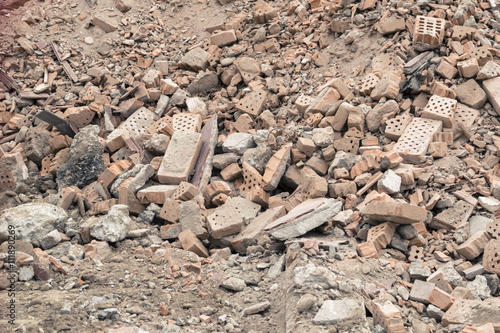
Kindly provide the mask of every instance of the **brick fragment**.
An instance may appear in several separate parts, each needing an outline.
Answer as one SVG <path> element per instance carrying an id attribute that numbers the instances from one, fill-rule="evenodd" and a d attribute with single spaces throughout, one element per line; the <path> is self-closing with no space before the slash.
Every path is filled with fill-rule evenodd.
<path id="1" fill-rule="evenodd" d="M 357 252 L 361 257 L 368 258 L 378 258 L 378 252 L 375 246 L 372 242 L 363 242 L 365 243 L 361 243 L 357 244 L 356 248 Z"/>
<path id="2" fill-rule="evenodd" d="M 208 257 L 209 255 L 207 248 L 203 245 L 203 244 L 195 235 L 191 230 L 183 230 L 179 235 L 179 240 L 184 250 L 193 252 L 199 256 L 204 257 Z"/>
<path id="3" fill-rule="evenodd" d="M 458 70 L 461 76 L 467 78 L 471 78 L 475 76 L 479 71 L 479 65 L 477 59 L 478 58 L 470 58 L 465 60 L 457 63 Z"/>
<path id="4" fill-rule="evenodd" d="M 387 222 L 373 227 L 368 231 L 367 242 L 372 242 L 377 250 L 378 251 L 385 248 L 390 243 L 393 236 L 394 236 L 395 230 L 394 224 L 390 223 L 391 222 Z"/>
<path id="5" fill-rule="evenodd" d="M 429 145 L 435 133 L 439 132 L 442 128 L 442 122 L 432 119 L 414 118 L 406 128 L 403 134 L 394 147 L 393 150 L 399 153 L 407 163 L 419 163 L 427 151 Z"/>
<path id="6" fill-rule="evenodd" d="M 426 220 L 427 215 L 427 211 L 425 208 L 406 203 L 396 202 L 372 202 L 360 211 L 361 214 L 375 220 L 395 222 L 401 224 L 411 224 Z"/>
<path id="7" fill-rule="evenodd" d="M 483 260 L 483 265 L 486 272 L 492 273 L 500 275 L 500 240 L 496 239 L 489 242 L 484 249 Z"/>
<path id="8" fill-rule="evenodd" d="M 444 36 L 445 24 L 445 20 L 438 18 L 431 17 L 417 16 L 414 28 L 413 38 L 413 42 L 415 46 L 417 46 L 419 50 L 424 50 L 431 49 L 441 46 Z"/>
<path id="9" fill-rule="evenodd" d="M 498 77 L 486 80 L 483 81 L 483 88 L 487 95 L 490 103 L 498 114 L 500 115 L 500 89 L 497 88 L 500 86 L 500 76 Z"/>
<path id="10" fill-rule="evenodd" d="M 429 302 L 434 305 L 445 311 L 449 309 L 453 304 L 455 300 L 454 299 L 451 295 L 440 289 L 436 287 L 432 290 L 432 291 L 429 296 Z"/>
<path id="11" fill-rule="evenodd" d="M 454 115 L 457 105 L 457 101 L 452 99 L 447 98 L 434 95 L 429 100 L 426 106 L 422 112 L 421 117 L 424 118 L 439 120 L 443 122 L 443 126 L 447 128 L 451 128 L 454 123 Z"/>
<path id="12" fill-rule="evenodd" d="M 374 323 L 375 325 L 379 325 L 384 328 L 387 333 L 405 333 L 407 332 L 404 326 L 404 322 L 402 318 L 401 314 L 398 308 L 390 302 L 386 301 L 385 303 L 373 302 L 372 307 L 373 311 L 372 312 Z"/>

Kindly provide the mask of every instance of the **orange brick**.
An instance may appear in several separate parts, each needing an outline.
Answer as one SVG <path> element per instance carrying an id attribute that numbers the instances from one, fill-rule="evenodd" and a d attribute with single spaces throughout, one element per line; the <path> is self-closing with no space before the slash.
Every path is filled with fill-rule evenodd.
<path id="1" fill-rule="evenodd" d="M 357 244 L 356 248 L 357 252 L 361 257 L 368 258 L 373 258 L 377 259 L 378 257 L 378 253 L 376 248 L 374 244 L 370 242 L 363 242 L 365 243 L 361 243 Z"/>
<path id="2" fill-rule="evenodd" d="M 486 246 L 484 250 L 483 261 L 483 265 L 486 272 L 492 273 L 500 275 L 500 240 L 491 240 Z"/>
<path id="3" fill-rule="evenodd" d="M 62 118 L 67 120 L 73 125 L 77 128 L 82 128 L 90 124 L 95 116 L 95 112 L 91 110 L 88 106 L 84 106 L 80 107 L 71 107 L 67 109 L 64 113 Z"/>
<path id="4" fill-rule="evenodd" d="M 379 251 L 385 248 L 390 243 L 393 236 L 395 232 L 395 228 L 393 224 L 389 222 L 387 222 L 373 227 L 369 229 L 367 238 L 367 242 L 373 243 L 378 252 Z"/>
<path id="5" fill-rule="evenodd" d="M 141 189 L 137 192 L 137 197 L 139 201 L 143 204 L 155 203 L 161 205 L 163 205 L 168 198 L 170 198 L 177 188 L 177 185 L 155 185 L 151 186 L 148 186 Z"/>
<path id="6" fill-rule="evenodd" d="M 455 111 L 457 107 L 457 101 L 453 99 L 438 96 L 434 95 L 429 100 L 426 106 L 422 112 L 421 117 L 424 118 L 439 120 L 443 122 L 443 126 L 447 128 L 451 128 L 454 123 L 454 119 Z"/>
<path id="7" fill-rule="evenodd" d="M 438 18 L 419 16 L 417 16 L 414 28 L 413 39 L 413 44 L 423 49 L 431 49 L 441 46 L 444 36 L 445 24 L 445 20 Z"/>
<path id="8" fill-rule="evenodd" d="M 270 191 L 276 189 L 282 176 L 286 170 L 286 166 L 290 158 L 290 146 L 287 145 L 276 152 L 269 160 L 266 165 L 266 169 L 262 178 L 263 184 L 263 190 Z"/>
<path id="9" fill-rule="evenodd" d="M 304 138 L 300 137 L 302 138 L 298 138 L 297 143 L 297 149 L 304 153 L 310 158 L 316 149 L 316 147 L 313 140 L 312 139 Z"/>
<path id="10" fill-rule="evenodd" d="M 499 240 L 500 240 L 500 219 L 495 219 L 495 220 L 487 224 L 486 229 L 486 231 L 490 234 L 492 238 Z"/>
<path id="11" fill-rule="evenodd" d="M 401 314 L 397 307 L 387 300 L 385 303 L 381 303 L 375 302 L 371 303 L 373 311 L 372 313 L 373 319 L 375 325 L 379 325 L 384 328 L 387 333 L 405 333 L 407 332 L 404 326 L 404 322 L 402 318 Z"/>
<path id="12" fill-rule="evenodd" d="M 453 66 L 446 61 L 442 60 L 444 61 L 441 61 L 439 66 L 436 68 L 436 72 L 443 77 L 449 80 L 453 79 L 456 75 L 458 73 L 458 69 Z"/>
<path id="13" fill-rule="evenodd" d="M 232 181 L 239 177 L 243 174 L 241 167 L 236 163 L 232 163 L 221 171 L 221 177 L 226 181 Z"/>
<path id="14" fill-rule="evenodd" d="M 455 300 L 454 299 L 451 295 L 436 287 L 432 290 L 432 291 L 429 297 L 429 302 L 434 305 L 445 311 L 449 309 L 453 304 Z"/>
<path id="15" fill-rule="evenodd" d="M 196 196 L 200 194 L 199 189 L 195 186 L 194 185 L 187 182 L 181 182 L 176 189 L 173 194 L 172 193 L 171 199 L 175 200 L 188 201 L 192 199 Z"/>
<path id="16" fill-rule="evenodd" d="M 431 93 L 430 94 L 448 98 L 455 99 L 456 97 L 456 93 L 450 88 L 443 83 L 436 80 L 433 80 L 429 91 Z"/>
<path id="17" fill-rule="evenodd" d="M 490 241 L 491 237 L 486 231 L 480 231 L 472 236 L 465 242 L 456 248 L 457 252 L 469 260 L 473 260 L 481 254 L 485 248 L 486 244 Z"/>
<path id="18" fill-rule="evenodd" d="M 254 186 L 247 194 L 246 198 L 251 201 L 256 203 L 264 207 L 267 207 L 270 194 L 264 191 L 261 187 L 257 186 Z"/>
<path id="19" fill-rule="evenodd" d="M 469 59 L 459 62 L 458 61 L 457 68 L 458 66 L 458 71 L 462 77 L 469 78 L 471 78 L 475 76 L 479 71 L 479 66 L 477 58 L 469 58 Z"/>
<path id="20" fill-rule="evenodd" d="M 207 204 L 209 204 L 215 196 L 222 193 L 223 194 L 228 195 L 231 193 L 231 189 L 229 185 L 225 182 L 221 181 L 212 181 L 211 183 L 207 185 L 203 191 L 203 195 Z"/>
<path id="21" fill-rule="evenodd" d="M 175 223 L 178 222 L 179 216 L 179 206 L 181 205 L 182 201 L 178 200 L 168 199 L 166 199 L 161 211 L 159 215 L 159 217 L 171 223 Z"/>
<path id="22" fill-rule="evenodd" d="M 131 167 L 132 163 L 126 160 L 120 160 L 108 166 L 98 178 L 98 181 L 102 183 L 104 187 L 108 187 L 115 179 L 118 175 L 119 175 L 124 171 Z"/>

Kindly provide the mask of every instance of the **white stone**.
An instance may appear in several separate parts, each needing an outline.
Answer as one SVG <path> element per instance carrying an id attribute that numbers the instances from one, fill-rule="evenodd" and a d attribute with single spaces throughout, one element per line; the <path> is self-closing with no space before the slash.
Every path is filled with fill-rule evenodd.
<path id="1" fill-rule="evenodd" d="M 113 243 L 124 239 L 129 231 L 133 223 L 129 216 L 129 211 L 127 205 L 113 205 L 107 215 L 100 218 L 98 222 L 91 226 L 90 230 L 90 234 L 97 239 L 104 241 L 113 242 Z"/>
<path id="2" fill-rule="evenodd" d="M 61 237 L 60 233 L 56 230 L 53 230 L 40 239 L 39 243 L 43 250 L 49 249 L 55 246 L 61 242 Z"/>
<path id="3" fill-rule="evenodd" d="M 241 155 L 248 149 L 255 147 L 255 144 L 252 137 L 252 134 L 244 133 L 234 133 L 229 135 L 223 143 L 222 147 L 224 152 L 229 153 L 235 153 Z"/>
<path id="4" fill-rule="evenodd" d="M 84 42 L 89 45 L 92 45 L 94 43 L 94 39 L 93 38 L 89 36 L 90 37 L 85 37 Z"/>
<path id="5" fill-rule="evenodd" d="M 299 287 L 307 285 L 320 286 L 328 289 L 333 288 L 337 286 L 337 278 L 335 274 L 327 268 L 323 267 L 318 267 L 311 263 L 305 266 L 297 267 L 294 270 L 294 283 Z"/>
<path id="6" fill-rule="evenodd" d="M 488 197 L 480 196 L 478 199 L 479 204 L 484 208 L 493 214 L 500 209 L 500 200 L 494 197 Z"/>
<path id="7" fill-rule="evenodd" d="M 342 300 L 326 300 L 321 307 L 314 318 L 312 323 L 319 325 L 327 325 L 353 323 L 363 323 L 366 319 L 364 305 L 359 303 L 353 299 L 344 299 Z"/>
<path id="8" fill-rule="evenodd" d="M 386 171 L 382 177 L 378 182 L 378 186 L 379 190 L 382 190 L 388 194 L 395 194 L 399 192 L 401 187 L 401 177 L 396 174 L 395 172 L 390 169 Z"/>

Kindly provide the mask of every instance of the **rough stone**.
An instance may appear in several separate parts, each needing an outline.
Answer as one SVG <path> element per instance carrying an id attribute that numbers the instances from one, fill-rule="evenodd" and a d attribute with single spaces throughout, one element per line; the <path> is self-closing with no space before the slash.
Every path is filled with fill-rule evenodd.
<path id="1" fill-rule="evenodd" d="M 132 226 L 133 223 L 129 216 L 129 208 L 125 205 L 113 205 L 107 215 L 103 216 L 90 227 L 90 234 L 97 239 L 104 241 L 115 243 L 116 242 L 125 239 Z"/>
<path id="2" fill-rule="evenodd" d="M 336 325 L 352 323 L 363 323 L 366 319 L 365 311 L 363 303 L 359 304 L 355 299 L 344 299 L 342 300 L 326 300 L 321 307 L 313 319 L 313 323 L 317 325 Z"/>

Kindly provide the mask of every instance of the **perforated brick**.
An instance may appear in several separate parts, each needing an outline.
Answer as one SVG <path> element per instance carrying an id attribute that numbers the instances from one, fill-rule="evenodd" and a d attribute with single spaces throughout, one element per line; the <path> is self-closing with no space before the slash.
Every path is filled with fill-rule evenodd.
<path id="1" fill-rule="evenodd" d="M 199 194 L 199 189 L 195 186 L 187 182 L 181 182 L 174 192 L 171 197 L 174 200 L 178 200 L 187 201 L 192 199 Z"/>
<path id="2" fill-rule="evenodd" d="M 15 179 L 12 172 L 0 172 L 0 189 L 13 188 L 15 187 Z"/>
<path id="3" fill-rule="evenodd" d="M 159 215 L 159 217 L 171 223 L 175 223 L 178 222 L 179 214 L 179 206 L 181 205 L 182 201 L 178 200 L 168 199 L 166 199 Z"/>
<path id="4" fill-rule="evenodd" d="M 50 166 L 49 172 L 54 175 L 56 174 L 58 169 L 64 164 L 66 163 L 69 157 L 69 154 L 70 148 L 65 148 L 56 153 L 54 159 L 53 157 L 52 162 Z"/>
<path id="5" fill-rule="evenodd" d="M 181 113 L 173 115 L 173 131 L 191 131 L 200 132 L 202 125 L 202 118 L 200 114 L 188 113 Z"/>
<path id="6" fill-rule="evenodd" d="M 299 112 L 303 112 L 311 105 L 314 100 L 314 98 L 310 96 L 304 95 L 300 95 L 295 102 L 295 105 L 297 109 Z"/>
<path id="7" fill-rule="evenodd" d="M 438 18 L 431 17 L 417 16 L 414 28 L 413 41 L 414 45 L 422 49 L 432 49 L 438 47 L 442 43 L 444 36 L 445 20 Z"/>
<path id="8" fill-rule="evenodd" d="M 424 248 L 416 246 L 412 246 L 409 253 L 408 254 L 408 261 L 413 262 L 419 260 L 423 260 L 425 252 L 424 253 Z"/>
<path id="9" fill-rule="evenodd" d="M 439 120 L 443 122 L 443 126 L 447 128 L 452 128 L 454 121 L 454 117 L 455 111 L 457 107 L 457 101 L 452 99 L 433 95 L 429 100 L 426 106 L 423 110 L 421 116 L 423 118 L 427 118 L 432 119 Z"/>
<path id="10" fill-rule="evenodd" d="M 479 111 L 469 107 L 465 104 L 457 103 L 457 106 L 455 112 L 455 121 L 463 124 L 467 129 L 471 127 L 474 123 L 475 119 L 479 116 Z"/>
<path id="11" fill-rule="evenodd" d="M 243 13 L 240 13 L 231 18 L 225 25 L 225 29 L 228 30 L 232 29 L 237 30 L 243 30 L 246 19 L 246 15 L 247 16 L 245 12 L 241 12 Z"/>
<path id="12" fill-rule="evenodd" d="M 67 120 L 77 128 L 82 128 L 86 126 L 91 123 L 95 115 L 95 112 L 91 111 L 87 105 L 82 107 L 72 107 L 67 109 L 64 113 L 62 118 Z"/>
<path id="13" fill-rule="evenodd" d="M 394 151 L 399 153 L 403 158 L 404 161 L 408 163 L 419 163 L 427 151 L 429 145 L 435 133 L 441 131 L 442 127 L 442 122 L 437 120 L 420 118 L 414 118 L 405 130 L 403 134 L 399 139 L 393 149 Z"/>
<path id="14" fill-rule="evenodd" d="M 143 134 L 147 133 L 148 127 L 154 123 L 154 119 L 155 113 L 143 107 L 133 113 L 129 118 L 128 118 L 116 129 L 110 133 L 106 141 L 111 141 L 122 133 L 121 129 L 127 130 L 132 138 L 135 138 Z"/>
<path id="15" fill-rule="evenodd" d="M 255 186 L 263 187 L 263 178 L 261 174 L 254 168 L 249 164 L 245 162 L 244 161 L 242 165 L 244 182 L 239 188 L 240 193 L 250 192 L 251 189 Z"/>
<path id="16" fill-rule="evenodd" d="M 389 119 L 386 123 L 385 134 L 386 137 L 392 140 L 398 140 L 404 132 L 404 131 L 412 119 L 409 113 L 405 113 L 400 115 L 399 115 L 394 118 Z"/>
<path id="17" fill-rule="evenodd" d="M 165 134 L 170 136 L 172 135 L 174 131 L 173 126 L 173 118 L 169 116 L 165 116 L 154 122 L 147 128 L 147 132 L 150 134 L 155 134 L 160 133 Z"/>
<path id="18" fill-rule="evenodd" d="M 491 240 L 486 246 L 484 250 L 483 260 L 483 264 L 485 271 L 491 273 L 500 274 L 500 240 Z"/>
<path id="19" fill-rule="evenodd" d="M 380 73 L 378 72 L 372 72 L 363 78 L 362 83 L 361 81 L 360 93 L 366 96 L 370 95 L 371 91 L 373 90 L 380 80 Z"/>
<path id="20" fill-rule="evenodd" d="M 209 231 L 211 236 L 215 239 L 219 239 L 225 236 L 235 234 L 241 231 L 243 226 L 243 220 L 241 216 L 232 205 L 225 204 L 215 209 L 213 214 L 209 215 L 207 218 L 207 227 Z"/>
<path id="21" fill-rule="evenodd" d="M 395 228 L 393 224 L 389 222 L 386 222 L 373 227 L 368 231 L 367 241 L 374 244 L 378 251 L 385 248 L 390 243 L 393 236 L 395 232 Z"/>
<path id="22" fill-rule="evenodd" d="M 500 76 L 500 65 L 492 61 L 489 61 L 482 67 L 477 75 L 477 80 L 481 80 L 494 78 L 498 76 Z"/>
<path id="23" fill-rule="evenodd" d="M 387 333 L 405 333 L 407 332 L 404 326 L 404 322 L 400 313 L 397 307 L 387 300 L 386 302 L 382 304 L 373 302 L 372 305 L 373 317 L 374 325 L 379 325 L 384 328 Z"/>
<path id="24" fill-rule="evenodd" d="M 263 24 L 272 19 L 278 16 L 278 13 L 276 9 L 266 2 L 261 1 L 257 3 L 256 3 L 254 11 L 254 19 L 255 23 L 259 24 Z"/>
<path id="25" fill-rule="evenodd" d="M 267 100 L 267 93 L 264 91 L 256 91 L 251 93 L 246 96 L 235 105 L 235 108 L 240 111 L 248 114 L 256 118 L 260 113 Z"/>
<path id="26" fill-rule="evenodd" d="M 497 219 L 487 224 L 486 229 L 489 234 L 494 238 L 498 240 L 500 240 L 500 219 Z"/>
<path id="27" fill-rule="evenodd" d="M 483 251 L 487 243 L 490 241 L 491 237 L 489 233 L 483 230 L 483 231 L 478 232 L 473 235 L 466 241 L 456 248 L 456 251 L 463 256 L 468 260 L 472 260 L 479 256 Z"/>
<path id="28" fill-rule="evenodd" d="M 41 165 L 41 170 L 40 172 L 42 177 L 48 176 L 50 173 L 50 167 L 55 156 L 54 154 L 49 154 L 42 160 Z"/>
<path id="29" fill-rule="evenodd" d="M 373 58 L 372 63 L 372 72 L 388 73 L 389 72 L 394 71 L 400 68 L 403 62 L 400 58 L 393 53 L 383 53 Z"/>
<path id="30" fill-rule="evenodd" d="M 468 52 L 471 57 L 472 58 L 476 58 L 480 66 L 483 66 L 488 62 L 493 60 L 493 57 L 491 53 L 486 46 L 483 46 L 475 48 Z"/>

